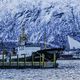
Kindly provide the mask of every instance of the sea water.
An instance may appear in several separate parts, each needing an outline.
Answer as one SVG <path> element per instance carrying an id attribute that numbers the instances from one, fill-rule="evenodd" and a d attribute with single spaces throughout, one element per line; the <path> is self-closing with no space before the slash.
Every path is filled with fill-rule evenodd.
<path id="1" fill-rule="evenodd" d="M 60 63 L 59 64 L 59 67 L 55 69 L 54 68 L 52 69 L 0 69 L 0 80 L 80 80 L 80 60 L 60 60 L 56 62 Z"/>

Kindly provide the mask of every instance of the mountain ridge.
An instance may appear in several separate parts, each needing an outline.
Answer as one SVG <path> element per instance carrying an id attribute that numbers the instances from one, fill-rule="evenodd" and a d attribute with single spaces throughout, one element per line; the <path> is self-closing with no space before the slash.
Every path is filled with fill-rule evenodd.
<path id="1" fill-rule="evenodd" d="M 3 4 L 0 7 L 0 12 L 1 10 L 0 17 L 0 37 L 3 41 L 7 41 L 11 40 L 15 41 L 16 39 L 18 42 L 18 38 L 20 34 L 21 30 L 21 26 L 23 26 L 25 27 L 25 31 L 28 36 L 28 42 L 37 43 L 44 43 L 45 33 L 46 31 L 46 40 L 47 44 L 49 44 L 62 47 L 63 46 L 67 47 L 66 46 L 67 40 L 67 36 L 69 35 L 80 41 L 80 35 L 79 37 L 80 27 L 80 19 L 79 14 L 80 16 L 80 12 L 78 9 L 76 12 L 76 8 L 79 9 L 78 1 L 76 1 L 76 2 L 72 0 L 73 3 L 72 3 L 68 0 L 61 0 L 59 3 L 59 0 L 55 1 L 54 0 L 50 0 L 50 2 L 47 0 L 44 1 L 40 0 L 38 0 L 36 3 L 36 0 L 30 1 L 22 0 L 24 1 L 19 0 L 20 2 L 13 0 L 12 2 L 11 0 L 7 2 L 0 2 L 0 4 Z M 63 3 L 63 7 L 62 5 Z"/>

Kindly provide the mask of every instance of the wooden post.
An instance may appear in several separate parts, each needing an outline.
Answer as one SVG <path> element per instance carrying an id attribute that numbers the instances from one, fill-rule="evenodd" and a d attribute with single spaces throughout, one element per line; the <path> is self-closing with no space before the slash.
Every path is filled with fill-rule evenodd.
<path id="1" fill-rule="evenodd" d="M 40 53 L 40 58 L 39 65 L 41 68 L 41 55 Z"/>
<path id="2" fill-rule="evenodd" d="M 4 68 L 5 61 L 4 54 L 6 54 L 6 49 L 3 49 L 2 58 L 2 62 Z"/>
<path id="3" fill-rule="evenodd" d="M 17 53 L 17 67 L 19 67 L 19 57 Z"/>
<path id="4" fill-rule="evenodd" d="M 24 65 L 26 68 L 26 54 L 24 54 Z"/>
<path id="5" fill-rule="evenodd" d="M 56 63 L 56 54 L 54 52 L 53 57 L 53 62 L 55 66 Z"/>
<path id="6" fill-rule="evenodd" d="M 9 58 L 10 65 L 11 67 L 11 53 L 10 55 L 10 60 Z"/>
<path id="7" fill-rule="evenodd" d="M 43 68 L 44 66 L 44 54 L 42 54 L 42 58 Z"/>
<path id="8" fill-rule="evenodd" d="M 34 54 L 32 52 L 32 66 L 34 66 Z"/>
<path id="9" fill-rule="evenodd" d="M 4 57 L 4 53 L 3 51 L 2 58 L 2 64 L 4 68 L 4 64 L 5 60 Z"/>

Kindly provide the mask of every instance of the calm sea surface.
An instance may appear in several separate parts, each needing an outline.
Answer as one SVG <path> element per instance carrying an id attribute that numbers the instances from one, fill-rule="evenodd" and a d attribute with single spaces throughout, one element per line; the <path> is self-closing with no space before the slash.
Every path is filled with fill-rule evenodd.
<path id="1" fill-rule="evenodd" d="M 59 62 L 58 60 L 59 66 L 57 69 L 0 69 L 0 80 L 80 80 L 80 60 L 66 60 L 68 61 L 64 60 L 60 60 Z"/>

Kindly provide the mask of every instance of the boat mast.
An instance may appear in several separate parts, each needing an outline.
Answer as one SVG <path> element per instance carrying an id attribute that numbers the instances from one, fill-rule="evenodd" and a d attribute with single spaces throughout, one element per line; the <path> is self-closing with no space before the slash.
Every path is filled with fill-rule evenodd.
<path id="1" fill-rule="evenodd" d="M 27 37 L 26 38 L 25 29 L 22 25 L 21 29 L 21 33 L 19 39 L 20 45 L 25 45 Z"/>
<path id="2" fill-rule="evenodd" d="M 44 34 L 44 49 L 48 48 L 47 47 L 46 42 L 46 29 L 45 27 Z"/>

